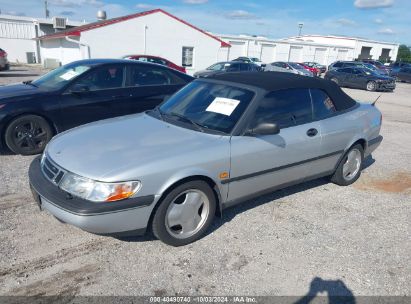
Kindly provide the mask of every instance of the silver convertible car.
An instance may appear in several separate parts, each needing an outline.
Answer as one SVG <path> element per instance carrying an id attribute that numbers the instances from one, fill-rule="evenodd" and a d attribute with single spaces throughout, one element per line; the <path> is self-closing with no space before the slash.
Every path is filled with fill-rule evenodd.
<path id="1" fill-rule="evenodd" d="M 155 109 L 148 112 L 99 121 L 64 132 L 54 137 L 41 157 L 34 159 L 29 170 L 29 177 L 34 196 L 41 209 L 46 209 L 59 220 L 96 234 L 109 235 L 144 234 L 148 228 L 160 240 L 174 246 L 184 245 L 199 239 L 209 227 L 214 217 L 228 207 L 274 190 L 328 175 L 334 183 L 345 186 L 355 182 L 360 175 L 363 160 L 377 148 L 383 138 L 379 135 L 382 119 L 381 113 L 374 105 L 358 103 L 349 97 L 334 82 L 286 73 L 270 72 L 251 72 L 247 73 L 228 73 L 193 81 Z"/>

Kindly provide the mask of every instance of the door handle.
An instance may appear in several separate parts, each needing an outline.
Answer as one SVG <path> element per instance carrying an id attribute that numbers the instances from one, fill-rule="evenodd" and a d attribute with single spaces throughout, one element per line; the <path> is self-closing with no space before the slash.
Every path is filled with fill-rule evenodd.
<path id="1" fill-rule="evenodd" d="M 318 130 L 314 128 L 310 128 L 312 129 L 307 130 L 306 134 L 308 135 L 306 136 L 312 137 L 316 136 L 318 134 Z"/>

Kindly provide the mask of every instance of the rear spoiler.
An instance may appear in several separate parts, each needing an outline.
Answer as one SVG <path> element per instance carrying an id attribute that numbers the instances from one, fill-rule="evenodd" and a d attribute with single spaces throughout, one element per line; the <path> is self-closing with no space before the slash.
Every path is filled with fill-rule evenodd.
<path id="1" fill-rule="evenodd" d="M 372 106 L 376 106 L 375 105 L 379 99 L 382 95 L 381 93 L 377 98 L 372 104 Z"/>

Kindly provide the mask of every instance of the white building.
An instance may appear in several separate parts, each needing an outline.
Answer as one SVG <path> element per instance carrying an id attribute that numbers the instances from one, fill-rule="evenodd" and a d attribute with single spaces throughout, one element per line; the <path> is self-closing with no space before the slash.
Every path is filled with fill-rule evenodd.
<path id="1" fill-rule="evenodd" d="M 46 19 L 7 15 L 2 14 L 0 17 L 0 48 L 4 49 L 8 54 L 8 58 L 10 62 L 31 63 L 37 63 L 41 62 L 40 49 L 39 41 L 34 40 L 37 37 L 53 33 L 59 30 L 71 28 L 84 24 L 80 22 L 69 21 L 65 18 L 58 18 Z"/>
<path id="2" fill-rule="evenodd" d="M 227 52 L 226 57 L 231 60 L 240 56 L 257 57 L 263 62 L 283 61 L 306 62 L 312 61 L 327 65 L 337 60 L 374 59 L 386 62 L 396 59 L 399 44 L 383 42 L 347 37 L 308 35 L 277 40 L 260 37 L 241 35 L 220 35 L 216 35 L 232 46 Z"/>
<path id="3" fill-rule="evenodd" d="M 62 65 L 77 60 L 91 58 L 119 58 L 126 55 L 137 54 L 148 54 L 163 57 L 177 64 L 185 67 L 190 74 L 197 70 L 217 61 L 229 46 L 226 42 L 160 9 L 154 10 L 92 23 L 68 30 L 40 37 L 41 45 L 41 54 L 43 58 L 58 60 Z"/>

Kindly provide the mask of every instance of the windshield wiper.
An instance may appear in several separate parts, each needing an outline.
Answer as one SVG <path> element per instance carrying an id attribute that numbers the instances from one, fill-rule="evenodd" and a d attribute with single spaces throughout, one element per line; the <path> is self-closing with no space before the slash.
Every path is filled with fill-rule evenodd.
<path id="1" fill-rule="evenodd" d="M 31 80 L 27 80 L 29 81 L 23 81 L 22 83 L 26 85 L 30 85 L 35 87 L 39 87 L 31 82 L 33 81 Z"/>
<path id="2" fill-rule="evenodd" d="M 204 132 L 204 127 L 199 124 L 198 123 L 183 115 L 173 112 L 169 113 L 162 113 L 165 115 L 174 116 L 179 118 L 187 122 L 188 122 L 196 127 L 199 131 Z"/>
<path id="3" fill-rule="evenodd" d="M 159 114 L 161 120 L 164 121 L 164 113 L 161 111 L 159 106 L 157 106 L 151 111 L 157 111 Z"/>

